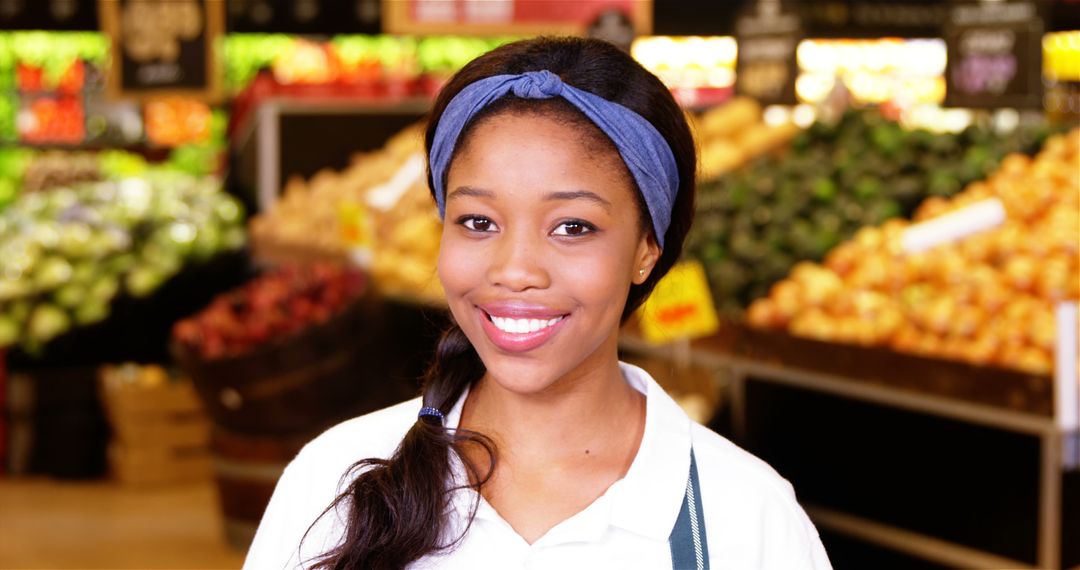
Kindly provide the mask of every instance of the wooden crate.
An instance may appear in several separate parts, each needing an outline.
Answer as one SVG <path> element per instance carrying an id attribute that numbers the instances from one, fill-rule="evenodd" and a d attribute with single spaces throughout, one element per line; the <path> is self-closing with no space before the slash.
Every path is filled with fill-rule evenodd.
<path id="1" fill-rule="evenodd" d="M 110 468 L 115 478 L 124 484 L 139 485 L 172 484 L 210 480 L 213 475 L 213 462 L 209 449 L 205 447 L 183 448 L 157 447 L 136 447 L 113 442 L 109 447 L 108 454 Z"/>
<path id="2" fill-rule="evenodd" d="M 101 379 L 102 400 L 113 432 L 108 454 L 111 471 L 121 482 L 133 484 L 166 484 L 209 479 L 212 475 L 212 462 L 209 450 L 211 423 L 204 411 L 190 380 L 170 379 L 161 367 L 138 367 L 130 366 L 102 368 Z"/>

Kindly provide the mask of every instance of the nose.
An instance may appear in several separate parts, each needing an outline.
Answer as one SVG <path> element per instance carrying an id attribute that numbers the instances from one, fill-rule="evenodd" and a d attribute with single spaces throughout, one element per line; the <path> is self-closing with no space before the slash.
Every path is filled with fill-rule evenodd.
<path id="1" fill-rule="evenodd" d="M 530 289 L 544 289 L 550 285 L 550 275 L 546 269 L 541 240 L 535 238 L 525 231 L 505 231 L 490 252 L 487 275 L 490 284 L 512 291 L 524 291 Z"/>

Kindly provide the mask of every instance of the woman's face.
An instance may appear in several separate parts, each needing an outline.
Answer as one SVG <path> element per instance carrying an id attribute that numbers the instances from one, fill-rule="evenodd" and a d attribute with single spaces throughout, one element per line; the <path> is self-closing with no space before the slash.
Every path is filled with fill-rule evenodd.
<path id="1" fill-rule="evenodd" d="M 493 381 L 515 393 L 540 393 L 560 381 L 598 369 L 616 357 L 617 333 L 630 284 L 644 282 L 660 254 L 658 248 L 641 226 L 633 185 L 619 155 L 608 147 L 599 147 L 577 127 L 541 115 L 504 113 L 478 123 L 448 172 L 445 219 L 438 268 L 452 314 L 476 349 Z"/>

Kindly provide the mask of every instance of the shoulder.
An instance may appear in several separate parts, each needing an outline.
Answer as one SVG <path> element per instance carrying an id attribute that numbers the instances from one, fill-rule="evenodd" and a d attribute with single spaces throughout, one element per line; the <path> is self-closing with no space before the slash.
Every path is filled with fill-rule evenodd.
<path id="1" fill-rule="evenodd" d="M 357 461 L 368 458 L 386 458 L 391 456 L 415 421 L 421 406 L 421 398 L 415 398 L 389 407 L 344 421 L 326 430 L 304 446 L 293 461 L 290 468 L 304 470 L 312 469 L 325 473 L 336 473 L 339 478 L 348 467 Z"/>
<path id="2" fill-rule="evenodd" d="M 740 561 L 735 567 L 780 568 L 805 568 L 822 569 L 830 566 L 816 529 L 797 500 L 793 487 L 769 465 L 725 438 L 694 422 L 690 431 L 701 484 L 701 495 L 712 556 L 722 553 L 729 559 Z M 756 548 L 759 544 L 769 548 Z"/>
<path id="3" fill-rule="evenodd" d="M 306 444 L 286 468 L 278 481 L 270 501 L 265 510 L 245 562 L 245 569 L 266 568 L 303 567 L 299 560 L 309 560 L 333 547 L 342 531 L 340 516 L 328 516 L 326 511 L 344 488 L 351 467 L 359 460 L 369 458 L 386 458 L 391 456 L 413 423 L 421 405 L 419 398 L 342 422 L 330 428 Z"/>
<path id="4" fill-rule="evenodd" d="M 710 481 L 721 481 L 746 489 L 751 489 L 763 499 L 773 499 L 793 502 L 795 498 L 793 487 L 768 464 L 712 430 L 697 423 L 692 423 L 691 431 L 694 453 L 701 478 Z"/>

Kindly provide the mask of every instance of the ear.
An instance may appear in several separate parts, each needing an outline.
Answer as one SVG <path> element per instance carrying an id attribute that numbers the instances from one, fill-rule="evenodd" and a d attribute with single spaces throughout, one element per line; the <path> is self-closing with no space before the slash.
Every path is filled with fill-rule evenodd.
<path id="1" fill-rule="evenodd" d="M 647 232 L 639 242 L 635 255 L 632 271 L 632 282 L 637 285 L 644 283 L 649 277 L 652 271 L 659 259 L 661 254 L 661 250 L 651 232 Z"/>

